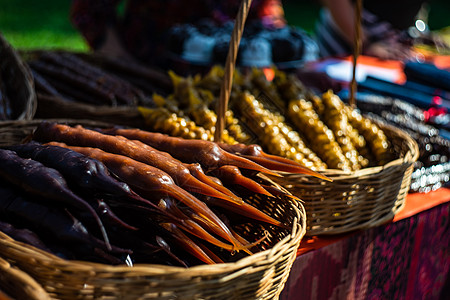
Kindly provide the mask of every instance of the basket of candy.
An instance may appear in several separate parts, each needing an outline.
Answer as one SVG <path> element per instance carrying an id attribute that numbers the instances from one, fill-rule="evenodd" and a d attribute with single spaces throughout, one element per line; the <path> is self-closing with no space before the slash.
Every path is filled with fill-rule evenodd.
<path id="1" fill-rule="evenodd" d="M 2 164 L 7 164 L 0 174 L 9 183 L 1 185 L 2 201 L 1 217 L 14 226 L 30 226 L 44 245 L 29 238 L 26 244 L 3 234 L 0 239 L 0 252 L 6 261 L 25 272 L 40 284 L 51 297 L 69 300 L 75 296 L 88 299 L 101 297 L 163 299 L 275 299 L 280 293 L 296 255 L 296 250 L 306 230 L 305 212 L 300 200 L 259 172 L 253 172 L 252 167 L 271 174 L 270 170 L 252 161 L 234 157 L 240 168 L 233 168 L 231 174 L 225 167 L 203 176 L 201 170 L 214 170 L 214 166 L 208 164 L 207 154 L 171 146 L 172 150 L 181 149 L 177 155 L 190 154 L 203 164 L 193 164 L 186 160 L 181 165 L 165 152 L 150 151 L 139 160 L 151 154 L 158 169 L 138 161 L 138 153 L 150 149 L 143 141 L 139 142 L 133 134 L 155 134 L 141 130 L 118 128 L 101 122 L 76 120 L 35 120 L 6 122 L 0 127 Z M 95 159 L 115 172 L 105 172 L 100 184 L 99 177 L 102 169 L 96 161 L 95 169 L 88 167 Z M 75 157 L 84 157 L 83 167 L 71 163 Z M 53 189 L 56 180 L 66 195 L 58 198 L 61 189 Z M 159 135 L 157 141 L 174 138 Z M 159 168 L 171 173 L 168 178 Z M 199 149 L 208 150 L 205 143 Z M 94 174 L 97 179 L 87 179 Z M 217 185 L 219 177 L 223 184 Z M 147 178 L 150 173 L 156 176 Z M 229 160 L 227 166 L 234 164 Z"/>

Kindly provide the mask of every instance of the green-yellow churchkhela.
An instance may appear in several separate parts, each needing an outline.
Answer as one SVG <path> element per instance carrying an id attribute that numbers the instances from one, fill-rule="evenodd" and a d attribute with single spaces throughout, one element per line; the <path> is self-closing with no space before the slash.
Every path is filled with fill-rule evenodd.
<path id="1" fill-rule="evenodd" d="M 212 140 L 213 135 L 208 131 L 202 127 L 196 125 L 194 122 L 186 120 L 185 118 L 177 116 L 177 114 L 171 112 L 165 108 L 154 108 L 138 107 L 139 111 L 144 118 L 147 126 L 153 131 L 164 133 L 172 136 L 181 137 L 189 139 L 193 139 Z"/>
<path id="2" fill-rule="evenodd" d="M 225 114 L 225 126 L 227 130 L 229 135 L 235 139 L 236 141 L 240 143 L 247 144 L 252 141 L 252 136 L 241 126 L 241 122 L 236 118 L 235 119 L 234 114 L 232 110 L 227 110 Z"/>
<path id="3" fill-rule="evenodd" d="M 217 116 L 214 110 L 209 107 L 211 106 L 215 106 L 215 97 L 212 91 L 206 89 L 201 87 L 202 78 L 198 76 L 194 78 L 190 77 L 185 78 L 178 76 L 173 73 L 170 73 L 173 83 L 174 89 L 174 93 L 169 96 L 177 101 L 184 114 L 190 118 L 195 124 L 204 128 L 214 134 L 217 121 Z M 226 128 L 222 134 L 222 141 L 226 143 L 233 144 L 239 142 L 244 143 L 250 139 L 241 127 L 237 119 L 234 119 L 231 111 L 228 111 L 225 117 L 225 122 Z M 214 79 L 212 73 L 209 78 Z"/>
<path id="4" fill-rule="evenodd" d="M 273 121 L 276 126 L 279 127 L 281 133 L 286 139 L 291 146 L 295 148 L 298 153 L 300 153 L 315 164 L 316 164 L 318 168 L 326 168 L 326 166 L 322 160 L 306 145 L 302 137 L 300 136 L 298 131 L 294 130 L 291 126 L 286 123 L 285 117 L 280 114 L 276 112 L 275 113 L 268 111 L 269 116 Z"/>
<path id="5" fill-rule="evenodd" d="M 303 99 L 299 100 L 293 100 L 289 102 L 288 113 L 289 117 L 295 125 L 307 139 L 309 147 L 327 164 L 328 168 L 339 169 L 347 171 L 351 170 L 351 166 L 349 160 L 344 155 L 341 148 L 335 139 L 333 132 L 322 122 L 317 114 L 314 110 L 311 103 Z"/>
<path id="6" fill-rule="evenodd" d="M 325 163 L 318 158 L 304 143 L 300 138 L 294 147 L 289 140 L 295 140 L 298 135 L 295 135 L 293 130 L 284 125 L 280 124 L 272 113 L 263 107 L 262 105 L 254 96 L 247 92 L 241 94 L 240 99 L 236 103 L 249 126 L 253 129 L 261 142 L 261 145 L 267 149 L 269 153 L 286 157 L 302 164 L 307 167 L 317 170 L 326 168 Z"/>
<path id="7" fill-rule="evenodd" d="M 351 108 L 346 107 L 345 111 L 350 123 L 359 131 L 361 135 L 363 135 L 369 148 L 375 157 L 378 165 L 383 165 L 392 160 L 392 155 L 389 149 L 389 142 L 386 136 L 382 130 L 374 123 L 370 120 L 363 117 L 358 111 L 349 109 Z"/>
<path id="8" fill-rule="evenodd" d="M 346 170 L 355 170 L 387 162 L 390 158 L 389 145 L 384 133 L 373 123 L 363 117 L 342 102 L 340 98 L 331 91 L 325 93 L 320 97 L 307 90 L 295 75 L 286 73 L 273 68 L 274 76 L 273 81 L 267 80 L 264 70 L 252 69 L 244 73 L 235 70 L 229 108 L 225 115 L 225 129 L 222 135 L 222 141 L 229 144 L 242 143 L 259 143 L 270 153 L 291 159 L 315 170 L 322 170 L 328 168 Z M 182 77 L 170 72 L 174 88 L 173 93 L 165 97 L 157 95 L 152 96 L 159 109 L 140 108 L 151 128 L 175 136 L 213 141 L 217 116 L 215 111 L 224 75 L 223 67 L 214 66 L 206 76 Z"/>
<path id="9" fill-rule="evenodd" d="M 341 147 L 345 156 L 350 162 L 352 170 L 358 170 L 362 168 L 361 161 L 366 166 L 368 163 L 367 159 L 362 157 L 356 149 L 349 137 L 349 132 L 353 129 L 349 127 L 348 117 L 344 110 L 344 104 L 338 96 L 331 91 L 328 91 L 322 95 L 322 99 L 325 109 L 323 113 L 323 118 L 324 122 L 333 132 L 337 141 Z"/>
<path id="10" fill-rule="evenodd" d="M 181 117 L 176 114 L 171 112 L 164 108 L 156 108 L 138 107 L 138 109 L 145 120 L 147 127 L 153 131 L 164 133 L 176 137 L 181 137 L 187 139 L 198 139 L 210 141 L 214 141 L 214 132 L 215 128 L 213 126 L 212 130 L 208 130 L 203 127 L 196 125 L 196 123 L 184 117 Z M 222 142 L 229 144 L 236 144 L 237 142 L 234 138 L 229 135 L 227 130 L 224 130 L 222 137 Z"/>
<path id="11" fill-rule="evenodd" d="M 289 103 L 290 100 L 292 100 L 304 98 L 305 92 L 306 94 L 306 89 L 303 84 L 298 78 L 295 74 L 288 74 L 284 72 L 278 70 L 274 70 L 275 76 L 273 82 L 275 87 L 285 103 Z"/>

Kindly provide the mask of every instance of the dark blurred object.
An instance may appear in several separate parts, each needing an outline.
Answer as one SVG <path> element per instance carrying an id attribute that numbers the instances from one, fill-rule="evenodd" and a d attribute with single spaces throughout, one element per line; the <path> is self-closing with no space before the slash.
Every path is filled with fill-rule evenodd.
<path id="1" fill-rule="evenodd" d="M 294 69 L 300 67 L 306 62 L 316 60 L 318 56 L 318 48 L 314 40 L 304 31 L 299 28 L 288 26 L 277 28 L 267 28 L 258 20 L 252 20 L 246 23 L 239 48 L 236 65 L 244 67 L 269 67 L 274 65 L 281 69 Z M 171 28 L 168 33 L 166 43 L 169 58 L 176 63 L 183 61 L 193 65 L 210 66 L 214 64 L 225 64 L 234 23 L 230 21 L 218 26 L 208 20 L 204 20 L 195 24 L 179 24 Z"/>
<path id="2" fill-rule="evenodd" d="M 303 54 L 304 46 L 303 37 L 298 32 L 292 31 L 284 35 L 274 36 L 272 40 L 272 57 L 273 61 L 279 62 L 299 60 L 302 58 Z"/>
<path id="3" fill-rule="evenodd" d="M 330 89 L 336 93 L 342 90 L 342 83 L 339 81 L 329 76 L 326 72 L 320 71 L 308 70 L 304 70 L 300 68 L 295 72 L 300 81 L 306 86 L 311 89 L 321 93 L 325 92 Z"/>
<path id="4" fill-rule="evenodd" d="M 404 71 L 408 80 L 423 83 L 432 87 L 439 88 L 450 92 L 450 72 L 446 70 L 438 68 L 434 64 L 426 63 L 410 62 L 405 63 Z"/>
<path id="5" fill-rule="evenodd" d="M 441 130 L 427 123 L 426 111 L 420 108 L 402 100 L 366 92 L 357 92 L 357 108 L 364 114 L 375 120 L 395 126 L 407 132 L 410 136 L 416 140 L 419 146 L 420 155 L 414 166 L 410 190 L 416 192 L 428 192 L 450 184 L 450 140 L 447 135 L 449 133 L 445 130 Z M 344 101 L 348 101 L 349 97 L 349 90 L 343 90 L 338 94 Z"/>
<path id="6" fill-rule="evenodd" d="M 49 51 L 43 50 L 28 52 L 23 55 L 28 65 L 33 72 L 37 91 L 45 94 L 58 97 L 62 100 L 70 102 L 80 102 L 98 106 L 103 105 L 114 107 L 119 106 L 151 105 L 151 99 L 148 92 L 144 91 L 127 80 L 112 73 L 80 57 L 75 53 L 63 51 Z M 132 65 L 131 61 L 128 66 Z"/>
<path id="7" fill-rule="evenodd" d="M 447 111 L 450 110 L 450 100 L 442 98 L 450 95 L 450 91 L 445 90 L 443 91 L 428 85 L 424 85 L 419 83 L 406 81 L 409 83 L 402 85 L 398 84 L 373 77 L 369 76 L 364 81 L 358 84 L 359 89 L 386 96 L 394 97 L 408 102 L 421 108 L 426 109 L 430 108 L 432 106 L 437 106 L 445 108 Z M 437 100 L 436 96 L 442 99 L 441 100 Z"/>
<path id="8" fill-rule="evenodd" d="M 443 89 L 438 89 L 432 86 L 426 85 L 422 83 L 416 82 L 411 80 L 407 80 L 403 85 L 403 87 L 413 90 L 422 92 L 431 95 L 440 97 L 446 99 L 450 99 L 450 91 L 442 90 Z"/>

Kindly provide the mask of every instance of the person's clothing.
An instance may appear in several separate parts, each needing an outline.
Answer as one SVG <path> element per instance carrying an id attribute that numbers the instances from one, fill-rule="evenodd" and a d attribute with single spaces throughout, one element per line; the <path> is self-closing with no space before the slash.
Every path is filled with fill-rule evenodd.
<path id="1" fill-rule="evenodd" d="M 107 26 L 113 26 L 118 31 L 125 49 L 131 54 L 141 60 L 151 62 L 153 58 L 157 58 L 163 53 L 168 32 L 175 24 L 196 24 L 205 19 L 219 27 L 236 17 L 241 1 L 234 0 L 230 1 L 192 0 L 187 1 L 173 0 L 130 0 L 126 1 L 116 0 L 72 0 L 70 18 L 75 27 L 80 31 L 91 48 L 95 50 L 102 44 Z M 247 21 L 258 19 L 265 28 L 280 28 L 286 25 L 283 8 L 280 0 L 253 0 Z M 125 2 L 125 7 L 120 6 Z"/>
<path id="2" fill-rule="evenodd" d="M 131 0 L 126 1 L 114 0 L 73 0 L 70 17 L 73 24 L 82 34 L 92 49 L 96 50 L 102 45 L 107 27 L 112 25 L 119 34 L 124 49 L 138 60 L 165 68 L 181 68 L 182 74 L 194 66 L 208 66 L 218 63 L 224 64 L 226 58 L 233 26 L 241 1 L 234 0 L 230 1 L 196 0 L 185 1 Z M 287 26 L 281 0 L 253 0 L 245 25 L 236 64 L 240 66 L 264 67 L 279 64 L 286 68 L 294 68 L 308 61 L 318 59 L 318 48 L 314 40 L 299 28 Z M 121 7 L 119 3 L 125 3 L 126 7 Z"/>
<path id="3" fill-rule="evenodd" d="M 316 23 L 315 34 L 321 57 L 336 56 L 345 56 L 353 53 L 353 45 L 346 40 L 344 34 L 336 24 L 328 9 L 323 8 L 320 13 L 318 21 Z M 381 21 L 374 15 L 363 9 L 361 21 L 366 37 L 369 41 L 374 42 L 383 39 L 385 35 L 393 30 L 392 26 L 387 22 Z"/>
<path id="4" fill-rule="evenodd" d="M 402 31 L 413 25 L 416 17 L 422 5 L 426 1 L 420 0 L 414 0 L 410 1 L 406 0 L 397 1 L 385 0 L 377 0 L 373 1 L 365 0 L 363 3 L 363 8 L 361 22 L 368 44 L 376 42 L 397 35 Z M 336 24 L 329 10 L 325 8 L 322 8 L 318 19 L 316 23 L 315 32 L 316 41 L 319 47 L 320 57 L 335 56 L 345 56 L 353 53 L 353 44 L 347 41 L 344 34 Z"/>

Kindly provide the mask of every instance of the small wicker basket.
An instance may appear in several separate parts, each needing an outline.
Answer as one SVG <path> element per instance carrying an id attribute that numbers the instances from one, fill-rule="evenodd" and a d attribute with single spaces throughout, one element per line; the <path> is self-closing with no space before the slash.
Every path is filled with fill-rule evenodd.
<path id="1" fill-rule="evenodd" d="M 307 216 L 307 236 L 345 233 L 355 230 L 373 227 L 389 221 L 404 207 L 406 196 L 410 186 L 412 171 L 419 154 L 417 142 L 400 129 L 387 125 L 379 124 L 391 143 L 396 159 L 383 166 L 373 167 L 351 172 L 346 172 L 338 170 L 326 170 L 321 173 L 331 178 L 333 182 L 328 182 L 309 176 L 304 176 L 293 174 L 286 174 L 282 177 L 273 180 L 303 200 Z"/>
<path id="2" fill-rule="evenodd" d="M 307 235 L 320 235 L 339 234 L 372 227 L 388 222 L 404 207 L 406 196 L 410 187 L 412 174 L 415 162 L 419 156 L 419 150 L 417 142 L 406 133 L 395 127 L 383 124 L 377 124 L 383 131 L 390 142 L 396 159 L 382 166 L 367 168 L 358 171 L 348 172 L 337 170 L 326 170 L 322 173 L 330 178 L 332 182 L 320 181 L 309 176 L 300 176 L 293 174 L 287 174 L 281 178 L 274 178 L 275 181 L 303 200 L 307 214 Z M 356 107 L 355 95 L 357 86 L 356 77 L 357 60 L 361 49 L 361 28 L 362 0 L 357 0 L 355 12 L 355 33 L 353 48 L 353 72 L 350 87 L 350 105 Z"/>
<path id="3" fill-rule="evenodd" d="M 255 198 L 253 205 L 276 218 L 287 220 L 293 229 L 284 229 L 273 226 L 263 226 L 255 224 L 246 224 L 245 231 L 247 235 L 257 234 L 263 231 L 268 234 L 268 238 L 258 246 L 261 251 L 233 262 L 214 265 L 204 265 L 187 268 L 174 267 L 161 265 L 148 265 L 140 264 L 133 267 L 116 266 L 78 261 L 65 260 L 44 251 L 16 241 L 5 235 L 0 233 L 0 254 L 12 265 L 24 271 L 40 284 L 52 298 L 63 299 L 72 299 L 76 298 L 89 299 L 97 298 L 140 299 L 277 299 L 283 288 L 295 259 L 298 246 L 306 231 L 306 223 L 304 207 L 300 202 L 288 199 L 276 201 L 259 201 Z M 14 121 L 0 123 L 0 146 L 16 144 L 27 139 L 42 120 Z M 47 119 L 46 121 L 62 122 L 73 125 L 78 124 L 95 127 L 105 127 L 111 124 L 88 120 L 73 120 Z"/>
<path id="4" fill-rule="evenodd" d="M 8 89 L 7 91 L 7 95 L 10 102 L 12 112 L 9 120 L 28 120 L 32 119 L 36 111 L 37 103 L 34 85 L 34 80 L 28 67 L 22 60 L 19 55 L 3 36 L 0 33 L 0 81 L 3 80 L 2 84 L 6 84 Z"/>

